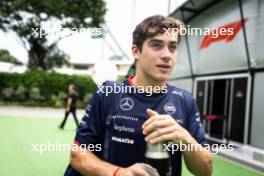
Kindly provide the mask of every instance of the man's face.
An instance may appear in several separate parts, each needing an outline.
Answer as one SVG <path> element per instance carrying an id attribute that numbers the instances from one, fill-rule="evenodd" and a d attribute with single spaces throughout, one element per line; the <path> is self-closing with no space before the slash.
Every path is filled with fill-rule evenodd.
<path id="1" fill-rule="evenodd" d="M 176 59 L 177 36 L 171 35 L 169 35 L 166 33 L 162 34 L 158 34 L 152 38 L 147 38 L 144 42 L 142 46 L 142 51 L 140 52 L 137 48 L 133 50 L 133 46 L 132 49 L 134 57 L 137 59 L 137 66 L 141 73 L 148 79 L 150 79 L 156 81 L 164 81 L 168 80 L 169 77 L 174 65 L 175 65 Z"/>
<path id="2" fill-rule="evenodd" d="M 68 88 L 68 91 L 71 92 L 74 90 L 74 86 L 72 85 L 71 84 Z"/>

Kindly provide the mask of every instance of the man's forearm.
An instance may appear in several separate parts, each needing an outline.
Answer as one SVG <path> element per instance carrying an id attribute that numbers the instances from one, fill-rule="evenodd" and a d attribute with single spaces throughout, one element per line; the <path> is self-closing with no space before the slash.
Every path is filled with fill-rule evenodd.
<path id="1" fill-rule="evenodd" d="M 194 175 L 199 176 L 210 176 L 212 173 L 212 157 L 210 151 L 209 151 L 201 146 L 196 140 L 191 137 L 188 142 L 190 146 L 190 144 L 193 146 L 191 150 L 183 152 L 184 159 L 187 167 Z"/>
<path id="2" fill-rule="evenodd" d="M 70 162 L 73 168 L 75 169 L 80 173 L 85 176 L 112 176 L 115 171 L 117 168 L 117 166 L 111 164 L 103 161 L 101 160 L 95 155 L 90 151 L 86 150 L 87 151 L 80 151 L 80 149 L 77 151 L 72 151 L 71 154 Z"/>

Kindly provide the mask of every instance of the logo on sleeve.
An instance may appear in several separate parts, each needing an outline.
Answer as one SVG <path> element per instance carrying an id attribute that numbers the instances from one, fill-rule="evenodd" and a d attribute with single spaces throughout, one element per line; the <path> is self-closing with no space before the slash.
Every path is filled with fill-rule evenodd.
<path id="1" fill-rule="evenodd" d="M 171 103 L 166 103 L 164 106 L 164 110 L 169 114 L 174 114 L 176 111 L 176 107 Z"/>
<path id="2" fill-rule="evenodd" d="M 120 104 L 120 108 L 123 110 L 127 111 L 132 109 L 134 105 L 134 101 L 130 98 L 123 98 L 122 100 L 121 98 Z"/>
<path id="3" fill-rule="evenodd" d="M 177 91 L 176 90 L 172 91 L 172 94 L 178 95 L 183 98 L 183 95 L 181 91 Z"/>
<path id="4" fill-rule="evenodd" d="M 196 117 L 196 121 L 199 122 L 200 122 L 200 113 L 198 111 L 195 115 Z"/>

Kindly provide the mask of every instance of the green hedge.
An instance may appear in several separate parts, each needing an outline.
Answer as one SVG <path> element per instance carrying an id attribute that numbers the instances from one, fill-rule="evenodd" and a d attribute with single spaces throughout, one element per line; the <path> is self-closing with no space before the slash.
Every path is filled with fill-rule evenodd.
<path id="1" fill-rule="evenodd" d="M 96 89 L 96 85 L 93 81 L 90 76 L 68 75 L 53 72 L 35 71 L 29 71 L 22 74 L 14 73 L 0 73 L 0 98 L 2 102 L 11 103 L 15 103 L 20 102 L 23 104 L 33 104 L 37 103 L 39 105 L 51 105 L 60 107 L 64 106 L 65 95 L 67 95 L 68 89 L 68 84 L 75 84 L 78 91 L 80 95 L 80 106 L 82 107 L 86 106 L 88 102 L 87 97 L 90 97 L 90 94 Z"/>

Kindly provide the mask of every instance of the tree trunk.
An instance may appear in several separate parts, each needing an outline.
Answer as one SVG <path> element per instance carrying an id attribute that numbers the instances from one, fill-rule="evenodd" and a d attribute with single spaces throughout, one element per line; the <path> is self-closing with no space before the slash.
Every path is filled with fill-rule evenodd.
<path id="1" fill-rule="evenodd" d="M 29 52 L 29 57 L 28 68 L 31 70 L 41 69 L 46 70 L 48 69 L 46 64 L 45 62 L 46 56 L 48 52 L 48 48 L 45 47 L 43 42 L 42 44 L 38 43 L 41 41 L 34 39 L 36 40 L 31 41 L 30 46 L 31 46 Z"/>

